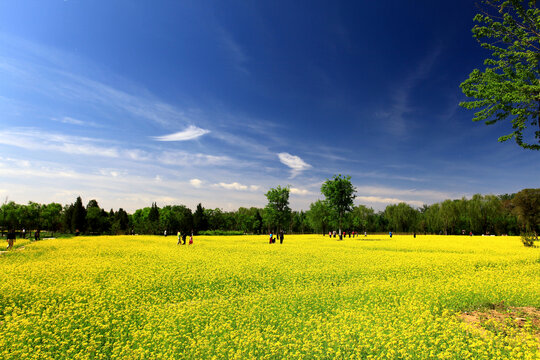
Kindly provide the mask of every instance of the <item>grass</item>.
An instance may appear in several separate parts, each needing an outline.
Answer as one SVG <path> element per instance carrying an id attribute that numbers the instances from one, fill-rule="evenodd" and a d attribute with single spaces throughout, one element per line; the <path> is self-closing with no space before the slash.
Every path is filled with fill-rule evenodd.
<path id="1" fill-rule="evenodd" d="M 415 359 L 440 358 L 453 359 L 476 358 L 536 359 L 540 356 L 539 341 L 530 331 L 516 337 L 514 332 L 492 331 L 487 327 L 480 329 L 462 320 L 460 314 L 503 302 L 505 306 L 540 308 L 540 250 L 523 247 L 519 237 L 418 236 L 395 235 L 391 238 L 381 235 L 336 241 L 320 235 L 286 235 L 284 244 L 269 244 L 264 236 L 195 237 L 194 245 L 177 246 L 175 236 L 110 236 L 47 240 L 27 245 L 24 250 L 0 254 L 0 359 L 150 359 L 205 358 L 321 359 L 348 358 Z"/>

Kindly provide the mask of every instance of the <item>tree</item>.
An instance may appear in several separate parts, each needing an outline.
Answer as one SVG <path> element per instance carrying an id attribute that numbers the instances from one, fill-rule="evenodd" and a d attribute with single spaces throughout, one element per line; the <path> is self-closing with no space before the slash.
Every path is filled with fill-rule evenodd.
<path id="1" fill-rule="evenodd" d="M 54 236 L 54 232 L 58 231 L 60 229 L 62 222 L 62 206 L 57 203 L 52 203 L 43 206 L 41 216 L 42 214 L 43 224 L 44 228 L 52 232 L 51 236 Z"/>
<path id="2" fill-rule="evenodd" d="M 407 232 L 416 231 L 416 224 L 418 216 L 418 212 L 408 204 L 402 202 L 396 205 L 388 205 L 385 210 L 385 215 L 389 222 L 390 226 L 390 230 L 397 232 Z"/>
<path id="3" fill-rule="evenodd" d="M 75 200 L 77 201 L 73 205 L 73 211 L 71 219 L 71 227 L 72 231 L 78 231 L 83 232 L 86 227 L 86 210 L 82 204 L 82 200 L 80 196 Z"/>
<path id="4" fill-rule="evenodd" d="M 159 216 L 160 216 L 159 212 L 159 208 L 158 208 L 156 203 L 154 202 L 151 207 L 147 217 L 148 225 L 148 229 L 150 234 L 156 234 L 158 230 L 159 222 Z"/>
<path id="5" fill-rule="evenodd" d="M 218 208 L 214 209 L 204 209 L 206 217 L 207 217 L 208 221 L 209 229 L 211 230 L 215 230 L 224 229 L 224 223 L 225 225 L 224 216 L 222 210 Z"/>
<path id="6" fill-rule="evenodd" d="M 321 192 L 325 197 L 328 204 L 338 218 L 339 231 L 340 239 L 341 237 L 342 221 L 344 214 L 352 210 L 356 190 L 350 181 L 351 177 L 349 176 L 344 176 L 340 175 L 334 175 L 333 179 L 328 179 L 321 187 Z"/>
<path id="7" fill-rule="evenodd" d="M 256 234 L 260 234 L 262 233 L 263 219 L 261 215 L 261 211 L 260 209 L 256 209 L 255 215 L 254 226 L 254 230 Z"/>
<path id="8" fill-rule="evenodd" d="M 19 227 L 20 221 L 18 214 L 18 208 L 21 206 L 12 201 L 8 202 L 6 198 L 6 202 L 1 206 L 2 214 L 2 225 L 3 229 L 13 230 Z"/>
<path id="9" fill-rule="evenodd" d="M 196 210 L 193 214 L 193 222 L 194 230 L 197 234 L 200 231 L 204 231 L 208 229 L 208 218 L 207 218 L 203 207 L 202 207 L 201 203 L 199 203 L 196 208 Z"/>
<path id="10" fill-rule="evenodd" d="M 129 226 L 129 217 L 126 211 L 124 211 L 121 207 L 117 212 L 113 214 L 111 227 L 111 231 L 115 234 L 125 234 L 128 232 Z M 112 213 L 112 208 L 111 211 Z"/>
<path id="11" fill-rule="evenodd" d="M 267 219 L 267 224 L 270 226 L 276 226 L 278 233 L 287 225 L 290 220 L 291 210 L 289 206 L 289 195 L 290 191 L 289 187 L 285 187 L 277 186 L 276 188 L 272 188 L 264 195 L 267 197 L 268 203 L 265 209 L 265 215 Z"/>
<path id="12" fill-rule="evenodd" d="M 105 217 L 103 216 L 102 211 L 99 206 L 97 201 L 93 199 L 94 200 L 90 200 L 86 208 L 86 228 L 89 233 L 94 234 L 101 234 L 105 226 L 104 221 L 105 223 L 107 215 L 105 212 Z"/>
<path id="13" fill-rule="evenodd" d="M 534 126 L 540 126 L 540 13 L 535 0 L 484 0 L 485 9 L 473 19 L 480 24 L 472 28 L 473 35 L 484 48 L 492 52 L 492 56 L 483 62 L 486 67 L 483 72 L 476 68 L 460 86 L 465 95 L 476 100 L 459 103 L 466 109 L 479 109 L 474 115 L 473 121 L 483 121 L 487 124 L 492 124 L 505 119 L 511 120 L 513 132 L 498 138 L 500 142 L 514 138 L 518 145 L 527 149 L 540 150 L 540 130 L 525 134 L 525 130 L 532 130 Z M 524 139 L 525 135 L 532 138 Z"/>
<path id="14" fill-rule="evenodd" d="M 520 223 L 525 233 L 525 238 L 529 243 L 524 242 L 525 245 L 532 245 L 532 237 L 538 240 L 538 231 L 540 231 L 540 188 L 535 189 L 525 189 L 518 192 L 512 200 L 513 211 L 517 216 Z"/>
<path id="15" fill-rule="evenodd" d="M 193 229 L 193 217 L 191 209 L 190 209 L 183 205 L 176 205 L 172 207 L 172 212 L 176 222 L 177 222 L 180 231 L 184 234 L 190 233 Z"/>
<path id="16" fill-rule="evenodd" d="M 354 207 L 351 213 L 352 225 L 355 230 L 367 231 L 368 226 L 370 217 L 374 216 L 374 210 L 363 205 L 359 205 Z"/>
<path id="17" fill-rule="evenodd" d="M 306 213 L 306 219 L 309 224 L 316 232 L 324 234 L 328 232 L 329 228 L 330 216 L 331 210 L 326 202 L 322 200 L 318 200 L 315 202 L 310 204 L 310 209 Z"/>

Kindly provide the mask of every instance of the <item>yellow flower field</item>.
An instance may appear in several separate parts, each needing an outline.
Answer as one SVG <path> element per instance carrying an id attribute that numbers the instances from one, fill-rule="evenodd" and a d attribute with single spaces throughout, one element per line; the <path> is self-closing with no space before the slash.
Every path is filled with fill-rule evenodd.
<path id="1" fill-rule="evenodd" d="M 194 237 L 194 245 L 176 246 L 176 237 L 128 236 L 85 237 L 47 240 L 27 245 L 26 249 L 0 254 L 0 359 L 250 359 L 540 359 L 540 340 L 534 324 L 528 321 L 523 328 L 509 326 L 502 330 L 474 326 L 462 321 L 459 315 L 463 312 L 500 306 L 509 307 L 540 307 L 540 250 L 523 247 L 518 237 L 413 236 L 371 236 L 337 241 L 321 235 L 285 236 L 284 244 L 267 244 L 267 236 Z"/>

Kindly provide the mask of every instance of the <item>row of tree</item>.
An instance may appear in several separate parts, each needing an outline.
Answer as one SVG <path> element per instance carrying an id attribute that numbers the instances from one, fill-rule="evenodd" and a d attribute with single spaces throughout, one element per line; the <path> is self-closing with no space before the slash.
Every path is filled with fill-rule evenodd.
<path id="1" fill-rule="evenodd" d="M 338 175 L 324 183 L 321 189 L 324 199 L 312 203 L 308 211 L 292 211 L 289 206 L 289 188 L 278 186 L 265 193 L 269 204 L 264 208 L 240 208 L 235 211 L 224 211 L 220 209 L 205 209 L 200 203 L 194 211 L 183 205 L 169 205 L 159 208 L 156 203 L 129 214 L 121 208 L 117 211 L 101 209 L 96 200 L 90 200 L 85 207 L 79 196 L 73 204 L 62 206 L 56 203 L 40 204 L 33 202 L 23 205 L 5 201 L 0 208 L 0 226 L 3 233 L 9 229 L 46 230 L 53 232 L 96 234 L 163 234 L 165 230 L 170 234 L 180 231 L 184 233 L 208 231 L 232 231 L 257 234 L 283 230 L 290 233 L 326 233 L 330 231 L 383 232 L 453 234 L 519 234 L 525 231 L 538 233 L 540 229 L 540 189 L 524 189 L 516 194 L 496 196 L 478 194 L 469 199 L 446 200 L 442 202 L 415 208 L 405 203 L 388 205 L 384 211 L 377 212 L 364 205 L 353 206 L 354 190 L 349 178 Z"/>

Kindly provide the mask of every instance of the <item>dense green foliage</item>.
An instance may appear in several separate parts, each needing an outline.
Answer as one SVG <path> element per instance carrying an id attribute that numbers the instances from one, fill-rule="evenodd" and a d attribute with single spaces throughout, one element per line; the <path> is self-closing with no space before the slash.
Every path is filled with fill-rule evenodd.
<path id="1" fill-rule="evenodd" d="M 540 80 L 540 11 L 535 0 L 484 0 L 482 13 L 475 16 L 474 21 L 480 23 L 472 29 L 473 35 L 483 47 L 491 52 L 491 57 L 484 61 L 485 71 L 475 69 L 461 85 L 464 94 L 476 100 L 459 104 L 468 109 L 479 109 L 474 115 L 473 121 L 484 121 L 489 124 L 508 119 L 512 124 L 513 132 L 500 137 L 498 141 L 505 141 L 514 138 L 518 145 L 528 149 L 540 150 Z M 524 138 L 526 129 L 531 131 L 530 138 Z"/>
<path id="2" fill-rule="evenodd" d="M 384 211 L 377 212 L 363 205 L 354 206 L 342 219 L 342 228 L 348 233 L 353 232 L 383 233 L 391 230 L 398 233 L 463 234 L 501 234 L 516 235 L 526 233 L 535 238 L 540 231 L 540 189 L 524 189 L 516 194 L 495 196 L 477 194 L 469 199 L 448 200 L 419 208 L 415 208 L 405 203 L 388 205 Z M 268 231 L 276 231 L 278 226 L 274 209 L 242 207 L 235 211 L 224 211 L 220 209 L 206 209 L 199 203 L 195 212 L 183 205 L 168 205 L 160 208 L 154 203 L 149 207 L 136 210 L 131 216 L 121 208 L 117 211 L 101 209 L 96 200 L 91 200 L 84 209 L 86 216 L 83 228 L 87 234 L 162 234 L 166 230 L 168 234 L 184 233 L 217 234 L 261 234 Z M 32 202 L 27 205 L 20 205 L 13 202 L 5 202 L 0 208 L 0 227 L 3 233 L 8 229 L 46 230 L 53 232 L 75 233 L 73 217 L 76 203 L 63 207 L 56 203 L 42 205 Z M 282 229 L 289 233 L 326 233 L 339 228 L 339 220 L 326 201 L 318 200 L 310 205 L 307 212 L 286 210 L 280 220 Z"/>
<path id="3" fill-rule="evenodd" d="M 269 228 L 271 227 L 278 232 L 282 230 L 290 221 L 291 210 L 289 206 L 289 196 L 290 192 L 289 187 L 285 187 L 277 186 L 276 188 L 272 188 L 265 194 L 267 198 L 268 202 L 264 212 L 266 221 Z"/>
<path id="4" fill-rule="evenodd" d="M 325 197 L 326 203 L 333 213 L 333 217 L 337 218 L 339 233 L 341 235 L 343 217 L 352 210 L 354 203 L 353 203 L 355 196 L 355 189 L 350 180 L 350 176 L 344 176 L 340 175 L 336 175 L 322 184 L 321 188 L 321 192 Z"/>

